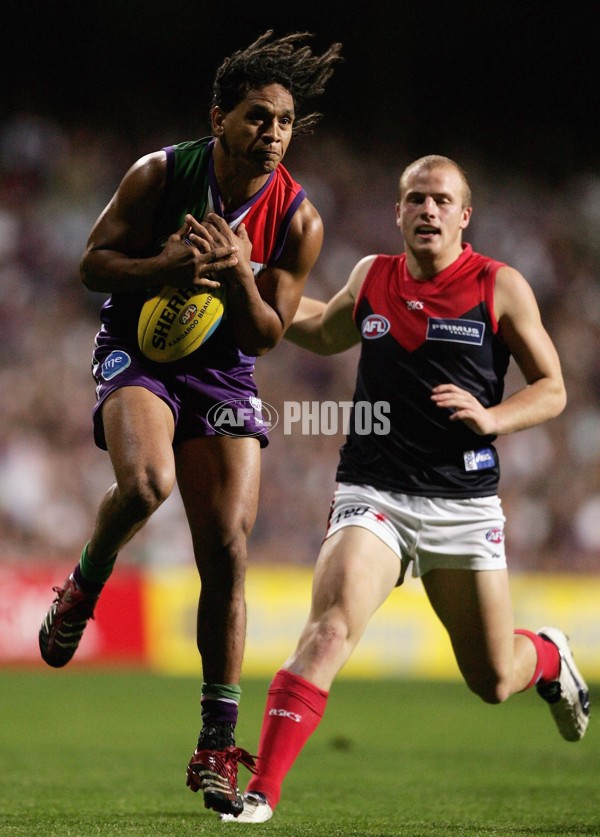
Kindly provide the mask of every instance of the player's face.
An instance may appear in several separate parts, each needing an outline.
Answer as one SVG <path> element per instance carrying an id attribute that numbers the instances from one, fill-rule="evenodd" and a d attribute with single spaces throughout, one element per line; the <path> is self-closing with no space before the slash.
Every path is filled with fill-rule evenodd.
<path id="1" fill-rule="evenodd" d="M 407 251 L 418 261 L 437 263 L 438 270 L 440 262 L 450 262 L 457 258 L 461 251 L 462 230 L 468 226 L 472 208 L 463 206 L 464 188 L 460 173 L 452 166 L 441 166 L 428 171 L 423 166 L 409 172 L 403 184 L 399 203 L 397 205 L 397 223 L 402 233 Z"/>
<path id="2" fill-rule="evenodd" d="M 245 97 L 233 110 L 226 114 L 217 107 L 212 111 L 213 129 L 230 161 L 258 175 L 269 173 L 274 170 L 284 157 L 292 136 L 292 130 L 295 114 L 292 95 L 282 85 L 272 84 L 258 90 L 250 90 Z"/>

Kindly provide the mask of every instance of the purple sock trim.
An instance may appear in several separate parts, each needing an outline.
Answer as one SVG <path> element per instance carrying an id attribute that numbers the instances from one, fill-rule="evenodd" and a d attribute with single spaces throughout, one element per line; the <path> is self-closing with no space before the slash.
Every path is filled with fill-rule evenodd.
<path id="1" fill-rule="evenodd" d="M 238 703 L 232 700 L 222 699 L 202 699 L 201 704 L 201 712 L 203 724 L 208 725 L 216 723 L 227 723 L 236 724 L 238 716 Z"/>
<path id="2" fill-rule="evenodd" d="M 72 573 L 76 585 L 82 592 L 96 595 L 100 593 L 103 588 L 104 584 L 101 583 L 91 582 L 84 578 L 81 572 L 80 565 L 77 564 Z"/>

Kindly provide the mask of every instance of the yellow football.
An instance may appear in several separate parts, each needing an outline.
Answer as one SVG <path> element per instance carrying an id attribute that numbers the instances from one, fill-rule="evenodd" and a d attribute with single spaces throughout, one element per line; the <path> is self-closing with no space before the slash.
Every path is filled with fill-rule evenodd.
<path id="1" fill-rule="evenodd" d="M 161 362 L 172 362 L 188 355 L 202 345 L 213 333 L 220 323 L 224 313 L 225 300 L 223 287 L 212 289 L 187 288 L 183 289 L 166 285 L 161 288 L 159 294 L 148 299 L 143 305 L 138 322 L 138 344 L 143 354 L 152 361 Z"/>

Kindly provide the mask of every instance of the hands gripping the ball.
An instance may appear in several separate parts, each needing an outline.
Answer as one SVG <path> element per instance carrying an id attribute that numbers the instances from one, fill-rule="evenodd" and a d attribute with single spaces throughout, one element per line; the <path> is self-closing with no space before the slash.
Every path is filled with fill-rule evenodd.
<path id="1" fill-rule="evenodd" d="M 251 244 L 244 226 L 240 225 L 237 232 L 233 232 L 225 220 L 215 213 L 210 213 L 203 222 L 199 222 L 191 215 L 186 215 L 184 225 L 168 239 L 163 255 L 171 261 L 170 283 L 181 288 L 192 286 L 210 288 L 217 288 L 221 286 L 222 272 L 237 267 L 251 276 L 250 258 Z"/>
<path id="2" fill-rule="evenodd" d="M 168 238 L 162 254 L 169 263 L 169 283 L 174 287 L 219 288 L 221 283 L 217 279 L 220 272 L 237 264 L 239 248 L 234 236 L 212 235 L 212 229 L 200 223 L 192 215 L 186 215 L 185 221 L 182 227 Z M 223 225 L 229 229 L 225 221 L 219 218 Z"/>

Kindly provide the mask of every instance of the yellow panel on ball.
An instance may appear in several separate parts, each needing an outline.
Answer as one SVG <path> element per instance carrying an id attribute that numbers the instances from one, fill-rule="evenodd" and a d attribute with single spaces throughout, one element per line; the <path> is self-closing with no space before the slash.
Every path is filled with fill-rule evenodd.
<path id="1" fill-rule="evenodd" d="M 213 333 L 218 326 L 224 314 L 224 288 L 209 289 L 187 288 L 176 288 L 165 284 L 157 295 L 152 297 L 146 301 L 141 310 L 138 325 L 138 343 L 141 351 L 149 359 L 156 362 L 172 362 L 188 355 L 202 345 Z"/>

